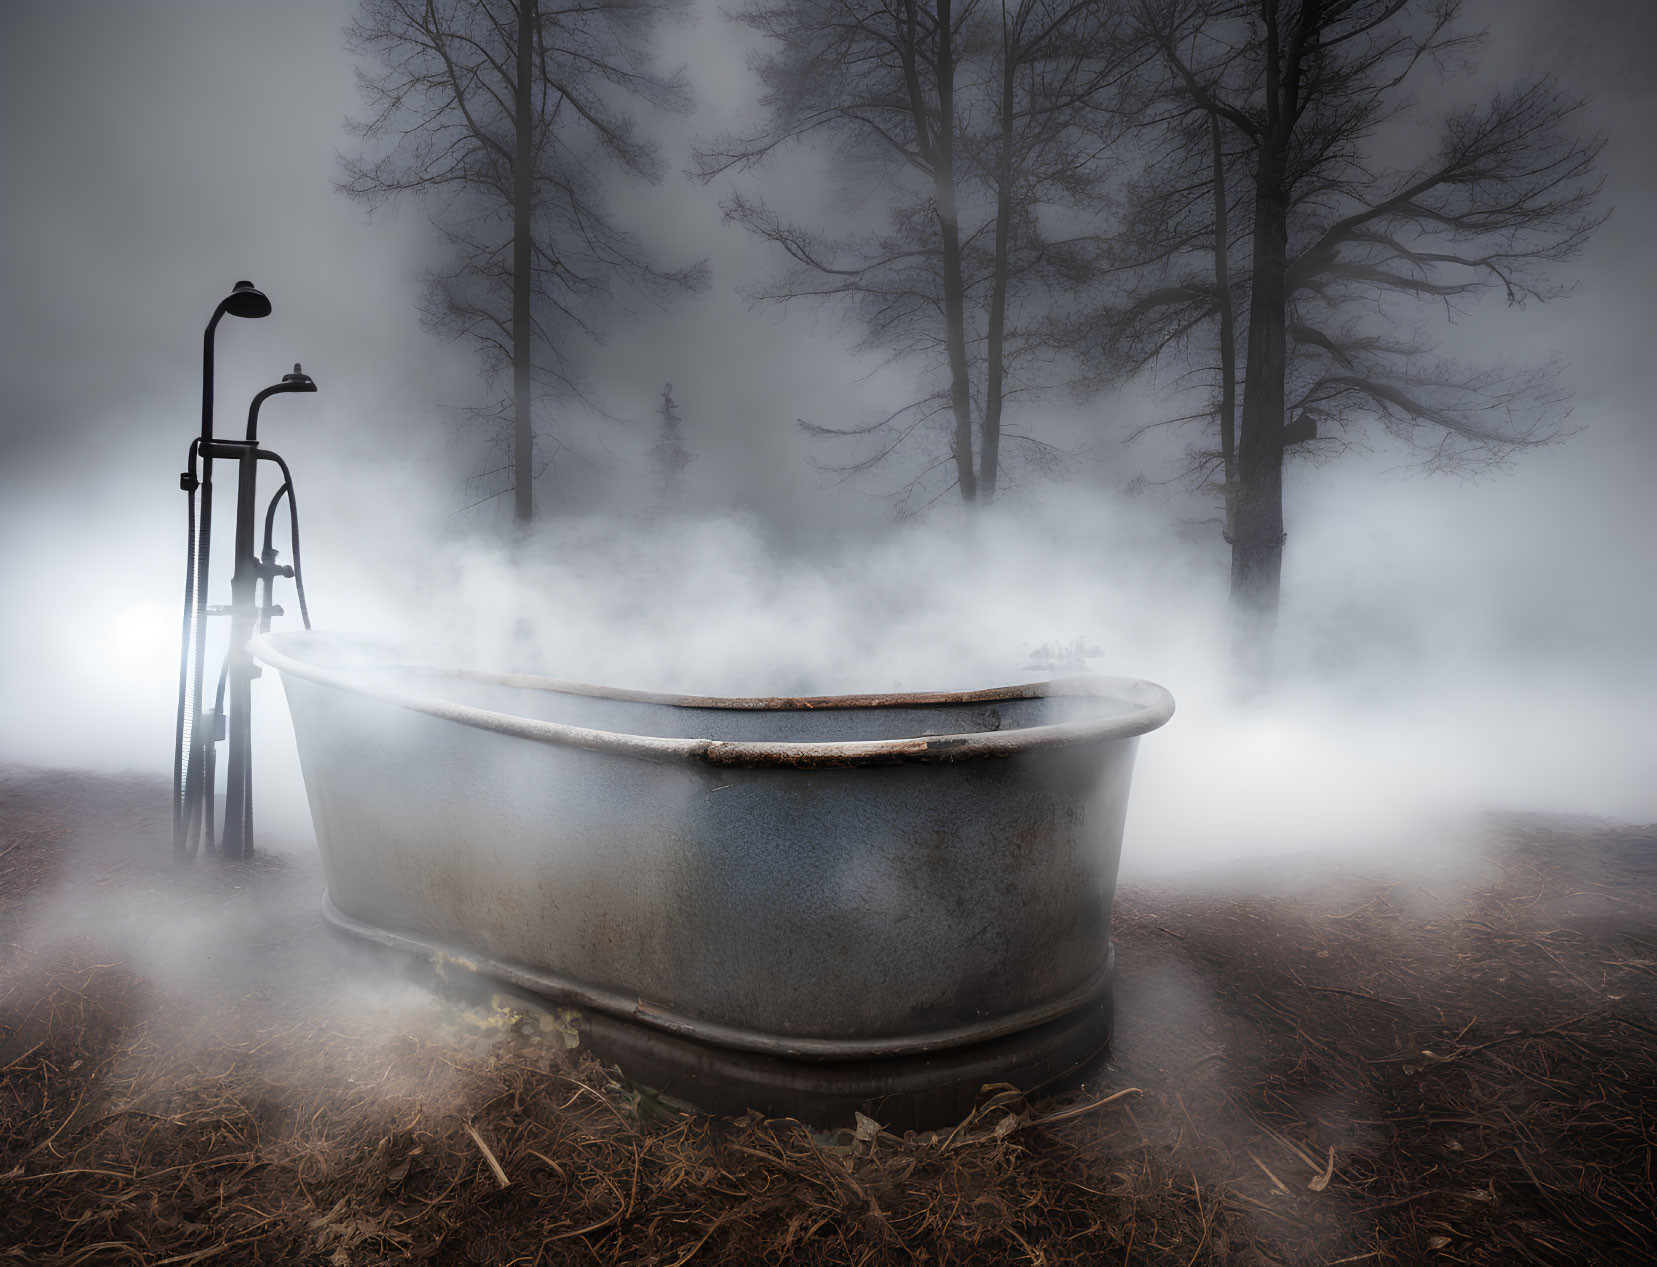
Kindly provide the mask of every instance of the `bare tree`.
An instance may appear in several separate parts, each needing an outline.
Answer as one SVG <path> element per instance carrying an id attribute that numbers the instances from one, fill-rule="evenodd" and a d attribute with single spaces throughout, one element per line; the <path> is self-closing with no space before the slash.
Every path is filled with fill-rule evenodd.
<path id="1" fill-rule="evenodd" d="M 685 8 L 687 0 L 363 0 L 346 33 L 351 50 L 374 65 L 357 73 L 368 113 L 348 126 L 363 142 L 359 155 L 343 159 L 342 192 L 372 208 L 411 197 L 422 201 L 451 250 L 451 265 L 428 275 L 423 314 L 430 329 L 475 345 L 490 383 L 511 375 L 510 407 L 487 411 L 500 425 L 510 415 L 510 458 L 498 473 L 509 473 L 516 520 L 523 525 L 533 516 L 535 402 L 583 395 L 576 341 L 600 339 L 617 280 L 656 300 L 704 285 L 707 269 L 664 270 L 654 265 L 641 242 L 611 216 L 602 188 L 606 168 L 654 183 L 665 173 L 657 145 L 640 135 L 625 106 L 633 101 L 676 113 L 689 110 L 690 96 L 681 75 L 663 76 L 651 64 L 650 36 L 655 22 Z"/>
<path id="2" fill-rule="evenodd" d="M 923 464 L 903 495 L 932 499 L 954 488 L 966 504 L 994 499 L 1011 449 L 1036 462 L 1055 455 L 1038 437 L 1008 421 L 1007 401 L 1044 386 L 1040 365 L 1054 354 L 1042 316 L 1090 276 L 1098 245 L 1083 220 L 1109 170 L 1098 160 L 1104 119 L 1094 103 L 1124 72 L 1112 34 L 1114 7 L 1091 0 L 870 0 L 753 0 L 733 16 L 769 38 L 755 63 L 763 88 L 764 125 L 752 135 L 723 137 L 701 149 L 697 169 L 703 180 L 756 165 L 779 150 L 819 143 L 853 176 L 859 201 L 878 205 L 884 217 L 838 231 L 794 222 L 752 195 L 736 192 L 725 201 L 727 217 L 782 250 L 788 271 L 749 297 L 782 302 L 805 299 L 844 305 L 862 323 L 865 348 L 920 363 L 920 393 L 869 426 L 847 429 L 807 426 L 817 436 L 864 438 L 870 447 L 841 471 L 866 471 L 919 440 Z"/>
<path id="3" fill-rule="evenodd" d="M 1066 336 L 1087 348 L 1106 381 L 1152 367 L 1173 368 L 1172 397 L 1185 402 L 1198 387 L 1207 397 L 1195 412 L 1151 420 L 1129 433 L 1132 440 L 1155 428 L 1206 420 L 1214 426 L 1218 447 L 1210 439 L 1188 448 L 1186 476 L 1200 486 L 1218 489 L 1224 504 L 1224 534 L 1230 539 L 1237 482 L 1236 444 L 1239 347 L 1246 333 L 1248 270 L 1233 268 L 1233 258 L 1247 242 L 1247 183 L 1239 147 L 1229 140 L 1218 118 L 1194 109 L 1181 94 L 1166 90 L 1148 104 L 1139 122 L 1140 173 L 1121 183 L 1111 209 L 1115 223 L 1105 246 L 1107 306 L 1080 311 Z"/>
<path id="4" fill-rule="evenodd" d="M 1184 102 L 1184 154 L 1205 130 L 1210 138 L 1212 212 L 1204 233 L 1193 189 L 1149 182 L 1157 196 L 1184 202 L 1188 232 L 1151 233 L 1132 292 L 1101 322 L 1100 334 L 1132 363 L 1200 347 L 1199 361 L 1212 365 L 1209 335 L 1218 329 L 1224 388 L 1234 381 L 1226 348 L 1232 315 L 1247 333 L 1241 410 L 1234 446 L 1228 436 L 1229 403 L 1219 409 L 1232 564 L 1233 652 L 1245 674 L 1265 673 L 1278 609 L 1284 533 L 1282 479 L 1285 457 L 1296 446 L 1340 441 L 1373 424 L 1423 449 L 1427 465 L 1442 468 L 1494 462 L 1558 436 L 1567 412 L 1554 365 L 1470 365 L 1440 354 L 1427 325 L 1434 309 L 1451 319 L 1492 291 L 1515 305 L 1563 294 L 1550 266 L 1571 259 L 1603 217 L 1596 209 L 1598 140 L 1572 134 L 1579 104 L 1544 77 L 1442 117 L 1433 144 L 1414 161 L 1383 165 L 1381 141 L 1397 150 L 1413 102 L 1410 86 L 1428 67 L 1463 68 L 1478 41 L 1456 29 L 1457 0 L 1139 0 L 1138 21 L 1166 67 L 1169 100 Z M 1249 228 L 1235 237 L 1224 227 L 1229 208 L 1242 206 Z M 1227 256 L 1247 248 L 1247 269 L 1231 269 Z"/>

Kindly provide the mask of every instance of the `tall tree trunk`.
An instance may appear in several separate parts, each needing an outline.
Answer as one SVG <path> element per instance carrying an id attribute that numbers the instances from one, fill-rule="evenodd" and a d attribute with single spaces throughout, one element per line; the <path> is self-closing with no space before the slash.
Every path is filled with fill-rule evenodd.
<path id="1" fill-rule="evenodd" d="M 1233 665 L 1245 684 L 1264 680 L 1271 672 L 1271 646 L 1278 615 L 1283 544 L 1282 469 L 1285 384 L 1285 290 L 1287 199 L 1282 188 L 1282 160 L 1270 146 L 1263 148 L 1257 169 L 1251 297 L 1241 436 L 1238 446 L 1230 587 Z"/>
<path id="2" fill-rule="evenodd" d="M 519 0 L 515 95 L 515 150 L 513 180 L 514 240 L 513 245 L 513 306 L 512 310 L 514 427 L 513 435 L 514 519 L 521 526 L 529 524 L 533 516 L 533 438 L 531 414 L 532 319 L 531 315 L 534 109 L 533 92 L 535 30 L 537 25 L 537 0 Z"/>
<path id="3" fill-rule="evenodd" d="M 997 165 L 997 197 L 991 305 L 988 319 L 986 388 L 981 431 L 980 474 L 980 495 L 986 503 L 994 499 L 998 480 L 999 448 L 1004 389 L 1004 335 L 1012 193 L 1012 163 L 1015 57 L 1011 41 L 1006 38 L 1004 14 L 1003 25 L 1002 89 L 1000 107 L 1000 148 Z"/>
<path id="4" fill-rule="evenodd" d="M 954 116 L 953 105 L 954 73 L 950 0 L 937 0 L 938 43 L 937 73 L 938 85 L 938 120 L 933 162 L 934 189 L 942 242 L 943 297 L 945 306 L 947 347 L 951 379 L 951 399 L 954 416 L 954 458 L 962 501 L 970 505 L 978 498 L 965 331 L 965 296 L 953 167 Z"/>
<path id="5" fill-rule="evenodd" d="M 1219 410 L 1220 437 L 1224 486 L 1224 538 L 1230 542 L 1234 532 L 1237 476 L 1236 429 L 1236 368 L 1235 315 L 1230 288 L 1228 256 L 1228 207 L 1221 128 L 1218 113 L 1210 113 L 1213 168 L 1213 197 L 1215 232 L 1214 268 L 1219 324 L 1219 346 L 1221 377 L 1221 396 Z"/>

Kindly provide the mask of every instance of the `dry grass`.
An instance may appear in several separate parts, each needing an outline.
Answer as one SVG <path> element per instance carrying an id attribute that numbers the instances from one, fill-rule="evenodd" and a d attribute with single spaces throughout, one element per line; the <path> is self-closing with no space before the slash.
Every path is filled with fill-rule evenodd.
<path id="1" fill-rule="evenodd" d="M 301 857 L 234 872 L 173 873 L 164 858 L 166 790 L 144 782 L 14 773 L 0 787 L 0 1260 L 56 1264 L 693 1263 L 1630 1263 L 1657 1260 L 1651 1117 L 1657 1105 L 1656 831 L 1531 818 L 1493 822 L 1488 857 L 1468 872 L 1403 883 L 1353 879 L 1290 892 L 1126 890 L 1116 919 L 1123 974 L 1117 1052 L 1082 1088 L 1039 1104 L 992 1086 L 971 1118 L 949 1131 L 897 1137 L 872 1121 L 827 1134 L 790 1120 L 714 1119 L 629 1082 L 567 1043 L 570 1017 L 513 999 L 434 995 L 318 933 L 314 866 Z"/>

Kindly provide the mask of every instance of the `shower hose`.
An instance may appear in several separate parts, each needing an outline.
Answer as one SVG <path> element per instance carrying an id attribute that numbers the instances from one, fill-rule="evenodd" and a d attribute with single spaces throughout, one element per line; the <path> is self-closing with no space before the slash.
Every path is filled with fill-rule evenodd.
<path id="1" fill-rule="evenodd" d="M 207 605 L 212 511 L 212 479 L 200 473 L 200 437 L 191 442 L 187 468 L 179 482 L 187 497 L 186 571 L 180 645 L 179 683 L 173 787 L 174 861 L 194 860 L 204 841 L 209 855 L 217 852 L 215 827 L 216 743 L 225 737 L 224 695 L 232 648 L 227 650 L 210 712 L 202 710 L 208 615 L 215 614 Z M 311 628 L 303 581 L 297 501 L 290 470 L 279 454 L 256 448 L 255 460 L 273 461 L 284 478 L 265 510 L 262 557 L 254 565 L 264 587 L 259 612 L 259 630 L 267 630 L 271 615 L 281 613 L 269 603 L 274 576 L 289 570 L 276 568 L 272 542 L 276 511 L 286 497 L 290 530 L 291 571 L 305 629 Z M 251 796 L 243 794 L 243 840 L 252 843 Z"/>

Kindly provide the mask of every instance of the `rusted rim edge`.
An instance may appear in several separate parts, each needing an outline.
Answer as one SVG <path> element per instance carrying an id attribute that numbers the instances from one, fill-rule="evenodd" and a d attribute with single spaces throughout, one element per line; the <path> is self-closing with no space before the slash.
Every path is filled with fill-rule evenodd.
<path id="1" fill-rule="evenodd" d="M 1164 688 L 1144 680 L 1114 677 L 1071 678 L 994 690 L 1023 693 L 997 698 L 1036 698 L 1059 695 L 1102 695 L 1137 704 L 1136 712 L 1096 721 L 1058 723 L 1010 730 L 888 740 L 820 742 L 757 742 L 680 739 L 597 730 L 516 716 L 371 685 L 352 674 L 305 663 L 276 648 L 272 635 L 258 635 L 248 645 L 255 658 L 282 673 L 475 728 L 540 742 L 660 761 L 694 760 L 717 766 L 821 768 L 916 762 L 942 763 L 1011 755 L 1030 750 L 1135 737 L 1163 725 L 1174 712 L 1174 699 Z M 894 698 L 907 702 L 964 702 L 964 696 L 944 694 L 927 697 L 822 697 L 816 707 L 828 707 L 827 701 Z M 588 686 L 583 693 L 627 699 L 627 694 Z M 698 698 L 668 696 L 666 702 Z"/>
<path id="2" fill-rule="evenodd" d="M 901 1056 L 948 1050 L 1016 1033 L 1064 1016 L 1099 998 L 1111 988 L 1115 971 L 1114 946 L 1109 947 L 1105 962 L 1081 984 L 1050 1002 L 984 1022 L 914 1036 L 866 1039 L 817 1039 L 769 1034 L 701 1020 L 644 1002 L 638 998 L 456 948 L 415 935 L 388 931 L 343 913 L 329 896 L 324 896 L 323 918 L 339 930 L 397 951 L 429 957 L 438 963 L 452 963 L 480 975 L 500 979 L 560 1002 L 600 1012 L 707 1045 L 817 1062 L 825 1062 Z"/>
<path id="3" fill-rule="evenodd" d="M 1052 683 L 1039 683 L 990 688 L 967 692 L 923 692 L 828 696 L 770 697 L 714 697 L 651 692 L 603 686 L 525 674 L 492 674 L 479 671 L 418 664 L 397 665 L 436 675 L 511 687 L 686 708 L 709 708 L 739 711 L 812 711 L 836 709 L 868 709 L 953 704 L 988 703 L 1020 699 L 1040 698 L 1050 693 L 1043 688 Z"/>

